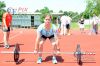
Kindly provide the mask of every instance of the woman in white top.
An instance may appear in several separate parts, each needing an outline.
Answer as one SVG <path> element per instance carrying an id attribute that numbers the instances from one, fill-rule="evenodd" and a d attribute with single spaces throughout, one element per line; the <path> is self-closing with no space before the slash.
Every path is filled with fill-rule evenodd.
<path id="1" fill-rule="evenodd" d="M 66 26 L 67 20 L 67 16 L 63 15 L 60 20 L 61 20 L 61 35 L 66 35 Z"/>
<path id="2" fill-rule="evenodd" d="M 84 18 L 82 16 L 81 18 L 78 23 L 79 23 L 79 25 L 81 33 L 84 33 Z"/>

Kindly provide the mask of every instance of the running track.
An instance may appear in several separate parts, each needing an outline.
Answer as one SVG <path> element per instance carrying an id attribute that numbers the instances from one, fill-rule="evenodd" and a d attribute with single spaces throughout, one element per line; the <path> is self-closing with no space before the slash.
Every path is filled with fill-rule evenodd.
<path id="1" fill-rule="evenodd" d="M 100 64 L 100 57 L 99 59 L 100 53 L 100 34 L 97 35 L 88 35 L 88 31 L 86 29 L 86 34 L 81 34 L 79 30 L 73 30 L 71 31 L 72 35 L 68 36 L 63 36 L 59 39 L 60 43 L 60 45 L 61 51 L 70 52 L 71 52 L 75 51 L 77 43 L 78 44 L 82 45 L 81 46 L 81 50 L 85 52 L 85 51 L 88 52 L 94 52 L 97 54 L 95 55 L 84 55 L 82 61 L 83 59 L 83 65 L 81 66 L 99 66 Z M 2 39 L 3 41 L 2 37 L 3 39 L 3 34 L 1 30 L 0 31 L 0 52 L 3 51 L 13 51 L 14 46 L 17 42 L 19 44 L 21 49 L 19 50 L 24 51 L 32 51 L 34 50 L 34 46 L 36 35 L 36 30 L 32 29 L 13 29 L 15 30 L 11 31 L 10 38 L 9 42 L 11 47 L 9 48 L 11 49 L 4 49 L 3 46 Z M 20 61 L 21 63 L 17 66 L 40 66 L 38 65 L 48 66 L 46 65 L 51 66 L 79 66 L 76 62 L 76 58 L 72 55 L 68 54 L 70 55 L 61 54 L 57 56 L 58 62 L 58 64 L 52 64 L 51 60 L 52 56 L 51 54 L 43 54 L 43 63 L 41 64 L 37 64 L 36 62 L 38 55 L 30 54 L 21 54 L 20 57 Z M 11 66 L 16 66 L 18 65 L 16 65 L 13 61 L 12 63 L 13 59 L 13 54 L 0 54 L 0 66 L 6 65 Z M 52 47 L 49 41 L 47 40 L 44 45 L 44 51 L 50 51 L 48 52 L 52 51 Z M 98 32 L 100 33 L 100 31 Z"/>

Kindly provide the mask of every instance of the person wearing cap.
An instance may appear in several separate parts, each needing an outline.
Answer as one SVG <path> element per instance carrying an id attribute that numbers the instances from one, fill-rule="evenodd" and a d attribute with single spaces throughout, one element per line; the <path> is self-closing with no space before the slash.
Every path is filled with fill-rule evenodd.
<path id="1" fill-rule="evenodd" d="M 9 48 L 10 47 L 8 41 L 9 39 L 10 29 L 12 21 L 12 15 L 8 9 L 7 12 L 4 13 L 2 17 L 2 29 L 3 33 L 4 37 L 3 35 L 4 48 Z"/>
<path id="2" fill-rule="evenodd" d="M 36 53 L 40 52 L 39 55 L 37 62 L 38 64 L 42 63 L 42 57 L 43 45 L 47 38 L 49 39 L 52 45 L 53 49 L 53 54 L 52 61 L 55 65 L 57 63 L 56 54 L 54 53 L 58 50 L 57 49 L 56 43 L 57 45 L 56 40 L 58 38 L 56 33 L 56 29 L 55 25 L 51 23 L 51 15 L 46 14 L 45 18 L 44 19 L 44 23 L 40 25 L 37 29 L 37 35 L 35 44 L 35 48 L 34 52 Z M 48 47 L 47 46 L 47 48 L 48 48 Z"/>

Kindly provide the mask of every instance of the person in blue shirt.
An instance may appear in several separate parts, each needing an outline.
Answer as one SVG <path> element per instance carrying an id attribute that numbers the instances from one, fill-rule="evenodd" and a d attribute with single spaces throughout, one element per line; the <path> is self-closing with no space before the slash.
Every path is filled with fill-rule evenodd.
<path id="1" fill-rule="evenodd" d="M 56 39 L 58 39 L 56 30 L 56 26 L 55 25 L 51 23 L 51 16 L 47 14 L 44 19 L 44 23 L 40 25 L 37 29 L 37 35 L 35 44 L 35 48 L 34 52 L 36 53 L 40 52 L 39 55 L 37 62 L 38 64 L 42 63 L 42 57 L 43 45 L 46 39 L 48 38 L 50 41 L 53 47 L 53 54 L 52 61 L 55 65 L 57 63 L 56 54 L 55 53 L 57 50 L 57 45 L 56 41 L 57 43 Z"/>

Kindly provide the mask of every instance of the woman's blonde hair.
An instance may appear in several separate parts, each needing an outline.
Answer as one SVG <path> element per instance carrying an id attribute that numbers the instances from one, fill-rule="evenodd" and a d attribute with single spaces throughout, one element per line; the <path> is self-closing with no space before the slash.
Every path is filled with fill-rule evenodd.
<path id="1" fill-rule="evenodd" d="M 52 18 L 51 14 L 46 13 L 44 16 L 44 18 L 48 16 L 50 16 L 50 19 L 52 19 Z"/>

